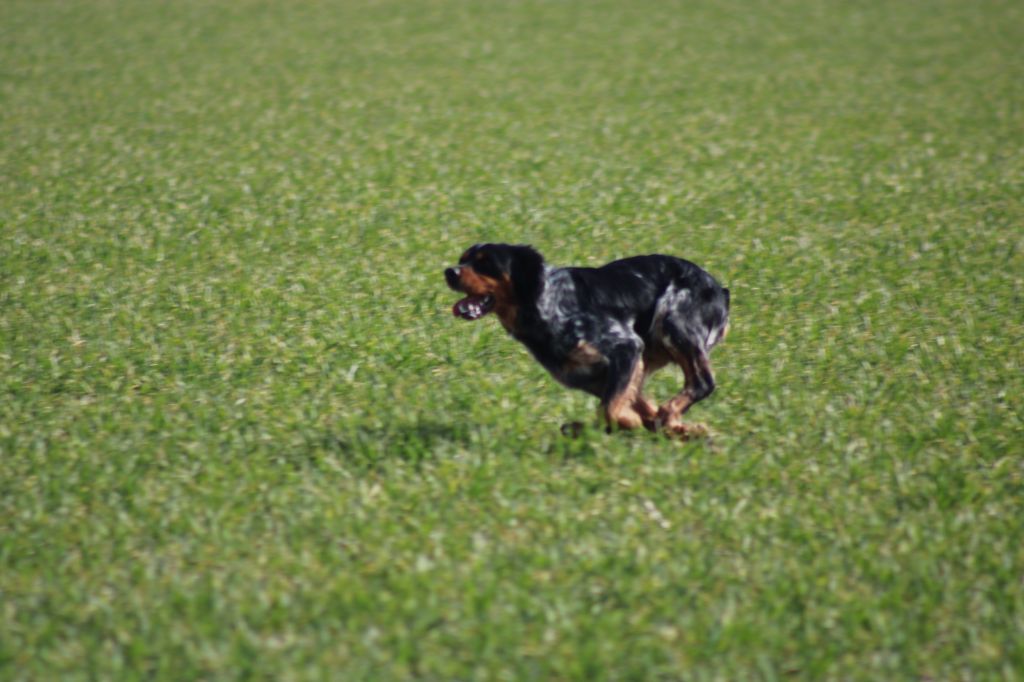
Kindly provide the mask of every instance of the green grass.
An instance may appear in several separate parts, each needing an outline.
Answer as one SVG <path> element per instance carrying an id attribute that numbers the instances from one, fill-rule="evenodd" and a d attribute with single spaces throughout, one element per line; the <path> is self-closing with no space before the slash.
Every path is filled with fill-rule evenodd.
<path id="1" fill-rule="evenodd" d="M 1024 6 L 1010 0 L 904 2 L 784 0 L 425 2 L 6 0 L 0 17 L 0 679 L 139 679 L 1024 680 Z M 701 263 L 733 290 L 733 333 L 714 355 L 720 390 L 691 414 L 714 429 L 714 439 L 684 445 L 641 433 L 560 438 L 559 423 L 592 415 L 593 400 L 561 389 L 490 318 L 471 325 L 454 319 L 440 271 L 472 243 L 487 240 L 534 243 L 556 264 L 596 264 L 633 253 L 669 252 Z M 682 377 L 663 371 L 651 384 L 660 399 L 677 390 Z"/>

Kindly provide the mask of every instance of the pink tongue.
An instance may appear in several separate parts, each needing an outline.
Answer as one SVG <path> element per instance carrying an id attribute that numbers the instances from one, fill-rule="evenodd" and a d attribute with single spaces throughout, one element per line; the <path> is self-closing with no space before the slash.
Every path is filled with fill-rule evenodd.
<path id="1" fill-rule="evenodd" d="M 452 311 L 455 316 L 468 320 L 475 320 L 485 314 L 484 297 L 469 296 L 463 299 L 454 304 Z"/>

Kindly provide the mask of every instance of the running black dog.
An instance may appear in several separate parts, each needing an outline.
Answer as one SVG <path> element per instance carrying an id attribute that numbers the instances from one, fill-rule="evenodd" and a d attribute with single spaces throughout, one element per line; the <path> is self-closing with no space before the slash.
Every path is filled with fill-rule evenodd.
<path id="1" fill-rule="evenodd" d="M 636 256 L 615 261 L 598 268 L 549 266 L 535 249 L 525 245 L 476 244 L 464 253 L 456 266 L 444 270 L 448 287 L 469 295 L 453 305 L 453 315 L 473 321 L 493 311 L 506 329 L 563 385 L 599 396 L 608 429 L 644 427 L 686 437 L 694 428 L 682 423 L 681 417 L 693 404 L 709 396 L 715 388 L 708 352 L 727 335 L 730 293 L 703 269 L 688 261 L 665 255 Z M 659 407 L 641 394 L 645 378 L 671 362 L 680 365 L 686 378 L 683 390 Z"/>

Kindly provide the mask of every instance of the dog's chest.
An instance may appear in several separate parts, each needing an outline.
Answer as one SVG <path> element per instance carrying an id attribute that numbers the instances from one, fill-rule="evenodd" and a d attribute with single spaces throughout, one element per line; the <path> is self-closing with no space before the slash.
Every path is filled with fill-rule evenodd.
<path id="1" fill-rule="evenodd" d="M 603 385 L 608 363 L 607 358 L 593 341 L 594 331 L 588 323 L 590 316 L 580 309 L 571 277 L 566 270 L 552 270 L 547 273 L 546 285 L 536 307 L 539 317 L 539 334 L 532 338 L 521 338 L 534 355 L 556 380 L 568 387 L 594 391 Z"/>
<path id="2" fill-rule="evenodd" d="M 586 390 L 591 392 L 599 391 L 604 384 L 607 373 L 608 363 L 607 357 L 591 342 L 584 340 L 577 340 L 574 345 L 568 347 L 560 343 L 550 341 L 537 343 L 532 339 L 520 339 L 539 363 L 560 383 L 570 388 Z"/>
<path id="3" fill-rule="evenodd" d="M 593 382 L 598 376 L 602 376 L 607 366 L 607 359 L 595 344 L 590 341 L 573 324 L 555 329 L 548 328 L 545 334 L 518 338 L 527 347 L 535 358 L 561 383 L 573 388 L 580 388 Z"/>
<path id="4" fill-rule="evenodd" d="M 555 368 L 550 368 L 553 376 L 561 383 L 571 388 L 588 388 L 596 384 L 603 384 L 607 372 L 608 362 L 607 358 L 598 348 L 588 341 L 579 341 L 575 347 L 565 355 L 561 363 Z"/>

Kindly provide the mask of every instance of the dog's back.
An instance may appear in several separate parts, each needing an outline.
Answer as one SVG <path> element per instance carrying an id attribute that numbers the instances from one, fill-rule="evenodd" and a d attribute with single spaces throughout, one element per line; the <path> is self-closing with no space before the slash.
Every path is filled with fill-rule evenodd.
<path id="1" fill-rule="evenodd" d="M 696 345 L 706 352 L 723 338 L 728 321 L 730 294 L 710 274 L 692 262 L 672 256 L 656 254 L 619 259 L 597 268 L 569 268 L 576 285 L 576 293 L 582 308 L 601 310 L 622 320 L 633 319 L 633 328 L 646 344 L 661 343 L 662 339 L 656 334 L 663 326 L 665 317 L 684 318 L 688 342 Z"/>

